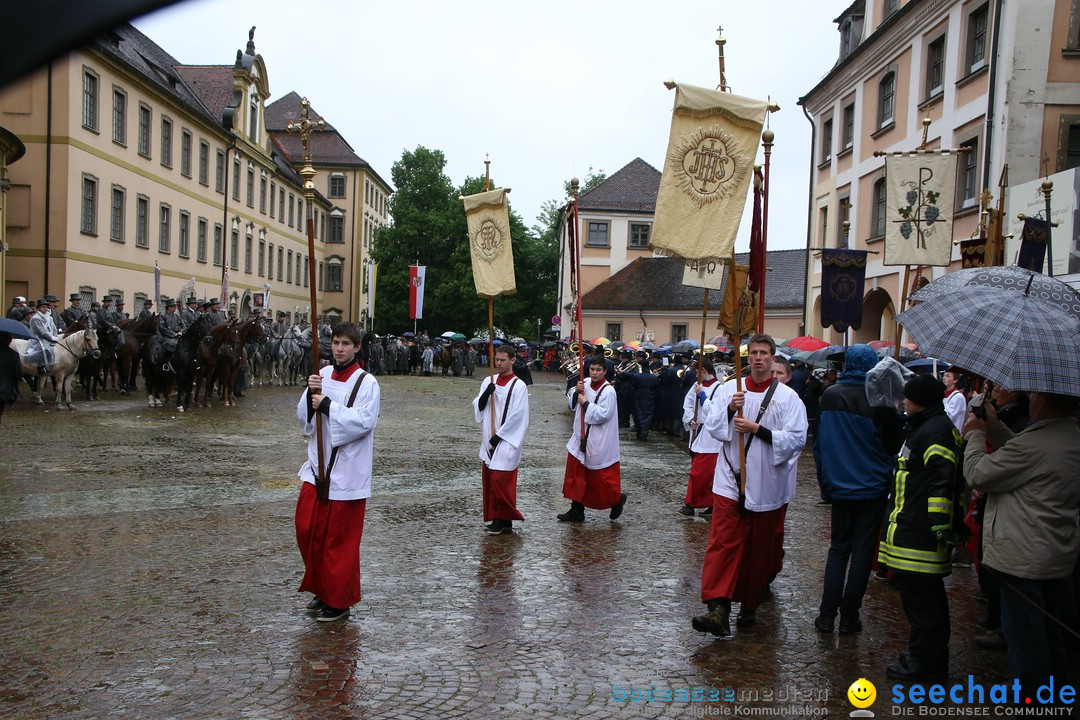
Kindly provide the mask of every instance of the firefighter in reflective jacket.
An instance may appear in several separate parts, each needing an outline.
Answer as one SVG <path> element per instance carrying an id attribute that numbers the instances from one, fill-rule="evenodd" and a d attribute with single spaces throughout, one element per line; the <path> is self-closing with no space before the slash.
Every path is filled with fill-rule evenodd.
<path id="1" fill-rule="evenodd" d="M 904 403 L 908 418 L 908 435 L 898 457 L 884 537 L 880 545 L 879 561 L 892 569 L 910 627 L 909 650 L 900 654 L 898 663 L 887 668 L 887 677 L 913 681 L 945 678 L 948 670 L 949 612 L 943 578 L 951 572 L 951 550 L 944 540 L 952 525 L 956 465 L 962 439 L 943 408 L 944 384 L 935 378 L 924 375 L 909 380 L 904 389 Z"/>

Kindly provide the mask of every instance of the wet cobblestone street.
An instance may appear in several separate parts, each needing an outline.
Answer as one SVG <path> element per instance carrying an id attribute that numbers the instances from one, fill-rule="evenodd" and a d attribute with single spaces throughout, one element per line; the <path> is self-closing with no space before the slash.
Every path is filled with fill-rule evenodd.
<path id="1" fill-rule="evenodd" d="M 215 407 L 184 414 L 146 407 L 144 396 L 83 402 L 76 387 L 77 413 L 48 411 L 23 402 L 3 415 L 0 485 L 0 717 L 25 719 L 206 718 L 265 720 L 357 718 L 749 716 L 748 708 L 790 708 L 773 716 L 848 716 L 847 687 L 861 676 L 878 686 L 877 716 L 890 715 L 885 667 L 906 647 L 907 625 L 896 592 L 873 578 L 863 610 L 864 632 L 858 636 L 821 635 L 814 628 L 829 533 L 829 509 L 818 505 L 810 451 L 800 463 L 799 491 L 787 514 L 786 565 L 754 628 L 738 628 L 732 639 L 717 640 L 693 631 L 688 618 L 701 612 L 700 577 L 709 524 L 678 517 L 690 463 L 684 448 L 654 431 L 643 444 L 622 433 L 622 479 L 630 500 L 619 522 L 590 510 L 583 525 L 557 523 L 554 515 L 567 507 L 560 490 L 570 423 L 560 378 L 540 372 L 530 390 L 531 434 L 521 465 L 518 498 L 525 519 L 510 537 L 483 534 L 476 426 L 468 403 L 479 387 L 477 378 L 381 377 L 382 411 L 376 438 L 376 464 L 362 547 L 363 599 L 348 622 L 319 624 L 303 611 L 309 596 L 296 593 L 303 572 L 292 521 L 305 440 L 294 417 L 298 388 L 253 388 L 236 408 Z M 1005 654 L 974 646 L 978 606 L 972 569 L 956 568 L 948 583 L 953 625 L 951 674 L 955 680 L 1005 681 Z M 621 694 L 654 687 L 659 691 L 732 689 L 741 702 L 633 701 Z"/>

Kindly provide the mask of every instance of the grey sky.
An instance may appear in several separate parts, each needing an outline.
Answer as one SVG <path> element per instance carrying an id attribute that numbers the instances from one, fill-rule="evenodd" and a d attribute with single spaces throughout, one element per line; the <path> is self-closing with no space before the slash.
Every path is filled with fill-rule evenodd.
<path id="1" fill-rule="evenodd" d="M 728 82 L 737 94 L 777 100 L 783 109 L 771 120 L 776 139 L 772 157 L 769 236 L 771 250 L 805 245 L 810 126 L 795 101 L 818 82 L 837 60 L 838 35 L 832 21 L 849 3 L 845 0 L 759 0 L 746 2 L 628 0 L 479 3 L 418 0 L 366 1 L 190 0 L 134 22 L 135 26 L 185 64 L 231 64 L 254 24 L 256 49 L 265 58 L 273 100 L 295 89 L 343 133 L 357 153 L 389 182 L 391 166 L 405 150 L 421 145 L 446 153 L 447 173 L 454 183 L 483 174 L 485 153 L 490 154 L 492 174 L 498 184 L 512 187 L 511 206 L 532 226 L 544 200 L 561 198 L 563 181 L 575 175 L 583 178 L 590 167 L 612 173 L 638 156 L 662 170 L 674 95 L 661 84 L 667 78 L 713 88 L 718 82 L 716 27 L 725 28 Z M 744 221 L 736 248 L 747 248 L 748 229 Z"/>

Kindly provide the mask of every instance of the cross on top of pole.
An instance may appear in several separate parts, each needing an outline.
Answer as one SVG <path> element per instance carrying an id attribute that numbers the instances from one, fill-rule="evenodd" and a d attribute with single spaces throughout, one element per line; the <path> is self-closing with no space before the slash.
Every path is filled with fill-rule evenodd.
<path id="1" fill-rule="evenodd" d="M 304 164 L 299 173 L 304 180 L 303 189 L 306 197 L 309 201 L 313 199 L 315 190 L 313 179 L 315 174 L 313 167 L 309 141 L 311 133 L 325 128 L 325 120 L 312 121 L 309 114 L 310 104 L 306 97 L 300 101 L 301 111 L 299 121 L 295 122 L 290 121 L 287 126 L 287 131 L 291 133 L 299 133 L 304 151 Z"/>

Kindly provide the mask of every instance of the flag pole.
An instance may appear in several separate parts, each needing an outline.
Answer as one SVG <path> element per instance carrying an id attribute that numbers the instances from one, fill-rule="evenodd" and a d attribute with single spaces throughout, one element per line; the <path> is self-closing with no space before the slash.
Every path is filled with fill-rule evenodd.
<path id="1" fill-rule="evenodd" d="M 997 220 L 994 230 L 994 254 L 990 265 L 1003 266 L 1005 263 L 1004 259 L 1005 255 L 1004 248 L 1005 200 L 1005 196 L 1008 186 L 1008 165 L 1006 162 L 1003 167 L 1001 175 L 999 179 L 999 190 L 997 214 Z"/>
<path id="2" fill-rule="evenodd" d="M 568 241 L 571 246 L 574 267 L 572 269 L 575 280 L 575 315 L 574 319 L 578 341 L 578 374 L 579 382 L 584 382 L 584 340 L 582 324 L 581 297 L 581 271 L 580 254 L 581 256 L 578 208 L 579 181 L 576 177 L 571 179 L 572 209 L 567 223 L 571 226 L 568 232 Z M 586 426 L 583 410 L 581 415 L 580 430 L 580 440 L 583 453 L 585 448 Z"/>
<path id="3" fill-rule="evenodd" d="M 289 122 L 286 129 L 290 132 L 296 132 L 300 134 L 304 151 L 304 164 L 299 173 L 303 179 L 303 190 L 305 198 L 308 251 L 309 263 L 308 262 L 311 314 L 312 318 L 318 318 L 317 303 L 317 280 L 315 266 L 315 253 L 313 207 L 315 192 L 314 177 L 316 173 L 312 165 L 312 157 L 309 145 L 310 134 L 317 129 L 321 129 L 326 125 L 322 119 L 312 122 L 309 116 L 309 103 L 305 97 L 301 102 L 300 118 L 298 122 Z M 329 478 L 326 477 L 322 420 L 316 412 L 315 419 L 317 448 L 318 452 L 318 474 L 316 478 L 316 487 L 318 498 L 322 501 L 329 501 Z M 319 373 L 319 342 L 316 334 L 312 344 L 313 372 Z"/>
<path id="4" fill-rule="evenodd" d="M 494 370 L 494 333 L 493 310 L 493 298 L 488 297 L 488 315 L 489 337 L 488 349 L 489 361 L 489 384 L 493 386 L 495 383 Z M 485 192 L 490 192 L 490 162 L 489 155 L 485 154 Z M 496 411 L 492 400 L 492 407 L 490 415 L 491 427 L 491 433 L 493 437 L 496 433 L 496 423 L 495 419 Z M 516 351 L 512 356 L 516 355 Z"/>
<path id="5" fill-rule="evenodd" d="M 696 369 L 697 383 L 698 387 L 701 388 L 701 375 L 703 367 L 707 317 L 709 305 L 709 288 L 705 287 L 704 292 L 702 318 L 701 340 L 698 350 L 698 356 Z M 698 418 L 699 402 L 695 400 L 694 405 L 694 410 L 693 421 L 697 424 Z M 692 432 L 696 432 L 696 427 Z"/>
<path id="6" fill-rule="evenodd" d="M 735 355 L 735 375 L 737 392 L 743 392 L 741 376 L 742 371 L 740 337 L 742 328 L 744 308 L 740 298 L 736 305 L 735 312 L 736 326 L 731 336 L 731 340 Z M 739 441 L 739 486 L 740 508 L 744 507 L 745 489 L 745 461 L 746 457 L 745 440 L 742 433 L 737 433 Z M 736 265 L 736 253 L 733 245 L 732 250 L 728 280 L 729 290 L 733 296 L 737 290 Z M 736 410 L 736 417 L 743 417 L 743 411 L 741 407 Z"/>
<path id="7" fill-rule="evenodd" d="M 770 171 L 772 148 L 775 135 L 768 127 L 762 133 L 762 142 L 764 149 L 763 205 L 761 223 L 761 242 L 760 251 L 762 255 L 761 261 L 763 269 L 758 279 L 758 307 L 757 332 L 764 333 L 765 311 L 765 293 L 767 270 L 765 269 L 767 256 L 767 242 L 769 207 Z M 770 101 L 769 110 L 766 114 L 767 122 L 771 112 L 779 111 L 779 105 Z"/>

